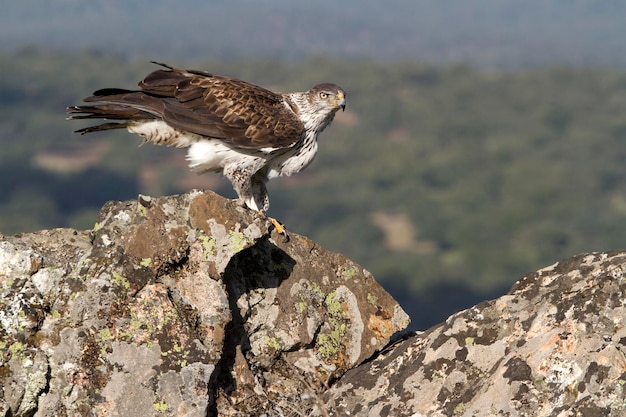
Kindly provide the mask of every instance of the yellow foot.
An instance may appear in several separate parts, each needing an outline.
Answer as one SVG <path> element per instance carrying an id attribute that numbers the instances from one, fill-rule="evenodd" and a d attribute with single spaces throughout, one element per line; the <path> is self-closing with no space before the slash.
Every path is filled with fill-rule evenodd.
<path id="1" fill-rule="evenodd" d="M 286 227 L 284 225 L 274 218 L 267 216 L 263 210 L 261 210 L 261 213 L 267 217 L 267 218 L 272 224 L 274 228 L 279 234 L 283 235 L 284 241 L 285 243 L 289 241 L 289 235 L 288 235 Z"/>
<path id="2" fill-rule="evenodd" d="M 268 217 L 275 229 L 279 234 L 283 235 L 284 243 L 289 242 L 289 236 L 286 227 L 277 220 L 275 218 L 269 217 Z"/>

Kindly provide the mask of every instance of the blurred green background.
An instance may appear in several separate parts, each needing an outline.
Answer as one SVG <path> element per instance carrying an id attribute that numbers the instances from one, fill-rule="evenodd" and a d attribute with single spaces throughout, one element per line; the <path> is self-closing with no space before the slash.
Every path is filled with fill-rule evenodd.
<path id="1" fill-rule="evenodd" d="M 80 136 L 71 132 L 85 124 L 65 121 L 64 109 L 101 87 L 131 88 L 155 67 L 148 60 L 238 77 L 281 91 L 302 91 L 319 82 L 336 82 L 348 92 L 348 107 L 322 135 L 316 161 L 298 176 L 270 181 L 271 215 L 283 221 L 293 233 L 305 234 L 330 250 L 343 253 L 368 269 L 411 315 L 414 329 L 422 329 L 444 320 L 450 313 L 505 293 L 516 280 L 533 271 L 580 252 L 618 249 L 625 247 L 626 211 L 626 53 L 626 3 L 606 1 L 477 1 L 470 6 L 463 2 L 389 2 L 297 3 L 284 1 L 178 2 L 65 1 L 57 3 L 29 0 L 10 4 L 0 20 L 0 36 L 7 40 L 0 49 L 0 233 L 11 234 L 55 227 L 92 228 L 101 205 L 109 200 L 135 199 L 138 193 L 163 196 L 194 188 L 207 188 L 234 198 L 231 186 L 217 175 L 198 176 L 187 171 L 183 150 L 142 146 L 140 138 L 121 131 Z"/>

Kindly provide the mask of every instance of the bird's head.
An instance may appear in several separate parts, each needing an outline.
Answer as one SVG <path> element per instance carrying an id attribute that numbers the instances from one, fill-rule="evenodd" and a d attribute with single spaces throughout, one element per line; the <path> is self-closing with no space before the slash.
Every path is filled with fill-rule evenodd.
<path id="1" fill-rule="evenodd" d="M 344 90 L 337 85 L 329 83 L 325 83 L 314 86 L 308 93 L 309 100 L 322 108 L 327 109 L 333 113 L 340 109 L 345 110 L 346 102 L 346 95 Z"/>

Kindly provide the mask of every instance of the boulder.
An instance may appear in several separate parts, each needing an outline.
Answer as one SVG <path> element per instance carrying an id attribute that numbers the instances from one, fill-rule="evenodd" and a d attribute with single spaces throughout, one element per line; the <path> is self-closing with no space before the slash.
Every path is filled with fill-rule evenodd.
<path id="1" fill-rule="evenodd" d="M 110 202 L 104 206 L 93 230 L 56 229 L 0 238 L 0 416 L 104 415 L 109 416 L 224 416 L 284 415 L 318 407 L 323 393 L 331 383 L 387 345 L 393 335 L 408 326 L 408 316 L 365 269 L 341 255 L 328 251 L 306 238 L 292 233 L 289 243 L 272 231 L 269 220 L 213 193 L 194 191 L 182 195 L 158 198 L 139 196 L 136 201 Z"/>
<path id="2" fill-rule="evenodd" d="M 324 394 L 325 411 L 313 415 L 352 416 L 434 416 L 562 416 L 601 417 L 626 416 L 626 252 L 582 254 L 562 261 L 527 276 L 518 282 L 508 294 L 453 315 L 440 325 L 388 347 L 373 360 L 349 371 Z"/>
<path id="3" fill-rule="evenodd" d="M 0 416 L 334 416 L 563 416 L 626 416 L 626 252 L 580 254 L 524 277 L 506 295 L 455 314 L 439 325 L 421 333 L 403 333 L 409 317 L 361 266 L 294 233 L 288 243 L 272 230 L 269 220 L 213 193 L 194 191 L 182 195 L 106 203 L 93 230 L 56 229 L 0 238 Z"/>

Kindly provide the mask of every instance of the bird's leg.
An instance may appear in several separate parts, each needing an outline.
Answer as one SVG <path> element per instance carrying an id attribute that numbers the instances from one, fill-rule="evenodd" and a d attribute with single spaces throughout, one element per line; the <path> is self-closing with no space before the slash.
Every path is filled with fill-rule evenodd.
<path id="1" fill-rule="evenodd" d="M 230 181 L 238 196 L 240 205 L 248 208 L 254 211 L 259 211 L 262 209 L 257 206 L 253 193 L 251 181 L 251 175 L 249 171 L 242 169 L 233 164 L 224 168 L 224 174 Z"/>
<path id="2" fill-rule="evenodd" d="M 265 183 L 267 181 L 266 176 L 263 172 L 256 172 L 250 179 L 249 189 L 250 199 L 256 210 L 267 212 L 269 209 L 269 198 L 267 190 Z"/>
<path id="3" fill-rule="evenodd" d="M 269 208 L 269 199 L 265 183 L 267 176 L 265 172 L 259 171 L 250 176 L 249 171 L 246 172 L 235 166 L 229 166 L 224 169 L 224 174 L 230 181 L 238 195 L 240 204 L 249 209 L 257 212 L 270 221 L 278 233 L 284 236 L 284 242 L 290 241 L 285 227 L 277 220 L 265 214 Z"/>
<path id="4" fill-rule="evenodd" d="M 269 208 L 269 197 L 265 183 L 267 178 L 265 173 L 256 173 L 251 179 L 251 190 L 253 197 L 253 203 L 259 207 L 263 207 L 258 211 L 271 222 L 275 230 L 284 237 L 284 242 L 289 242 L 289 236 L 286 227 L 276 219 L 267 215 L 267 212 Z"/>

